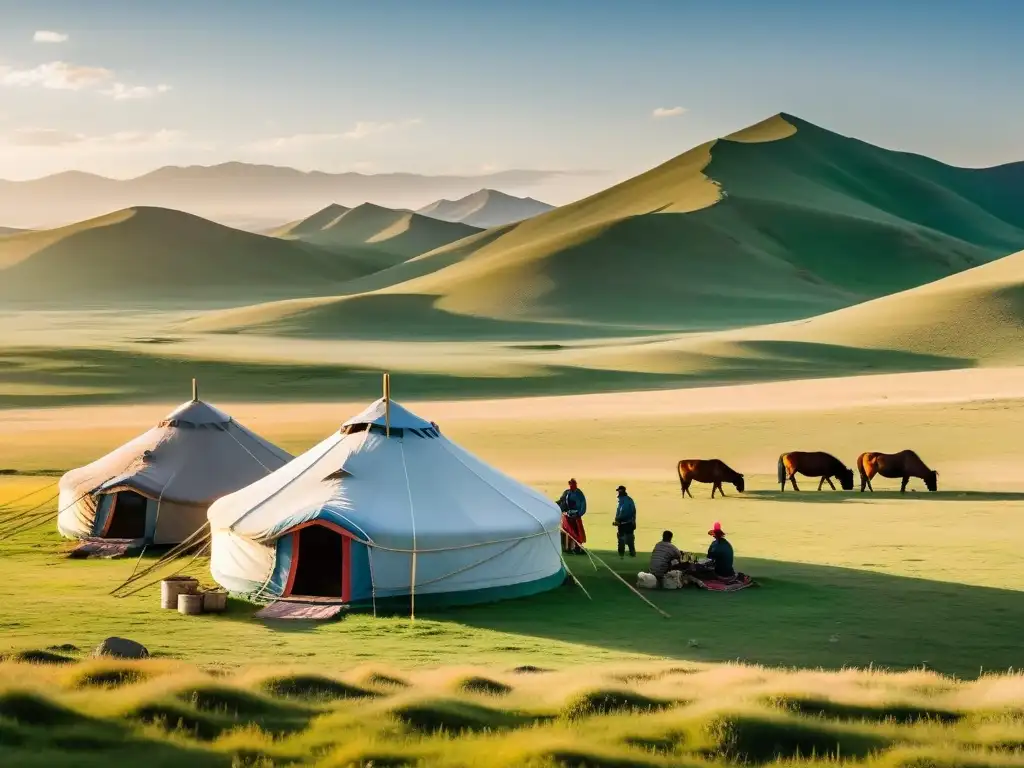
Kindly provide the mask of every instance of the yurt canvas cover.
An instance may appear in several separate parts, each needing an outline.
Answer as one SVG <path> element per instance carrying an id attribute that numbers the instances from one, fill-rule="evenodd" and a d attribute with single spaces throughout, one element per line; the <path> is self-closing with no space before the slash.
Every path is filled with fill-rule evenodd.
<path id="1" fill-rule="evenodd" d="M 293 457 L 235 422 L 232 418 L 205 402 L 194 400 L 178 407 L 155 427 L 90 464 L 66 473 L 60 481 L 58 531 L 67 538 L 133 538 L 157 544 L 181 543 L 206 524 L 206 512 L 211 502 L 264 476 L 286 464 Z"/>
<path id="2" fill-rule="evenodd" d="M 331 436 L 274 473 L 215 503 L 209 510 L 212 539 L 211 568 L 213 577 L 231 592 L 267 598 L 295 595 L 332 596 L 354 604 L 411 595 L 416 605 L 478 602 L 536 593 L 562 584 L 565 573 L 559 545 L 560 510 L 551 500 L 488 465 L 446 438 L 438 427 L 391 402 L 388 437 L 384 400 L 378 400 Z"/>

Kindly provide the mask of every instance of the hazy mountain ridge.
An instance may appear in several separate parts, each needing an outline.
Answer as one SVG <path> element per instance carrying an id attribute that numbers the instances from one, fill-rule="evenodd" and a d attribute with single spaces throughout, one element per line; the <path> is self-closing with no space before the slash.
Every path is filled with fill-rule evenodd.
<path id="1" fill-rule="evenodd" d="M 358 254 L 344 254 L 301 242 L 284 240 L 230 228 L 187 213 L 173 210 L 138 206 L 60 228 L 16 234 L 0 239 L 0 299 L 18 303 L 33 301 L 41 305 L 84 306 L 140 306 L 154 301 L 164 305 L 194 301 L 222 303 L 244 301 L 261 294 L 266 298 L 317 294 L 341 289 L 347 281 L 374 272 L 378 267 Z"/>
<path id="2" fill-rule="evenodd" d="M 289 224 L 273 233 L 277 237 L 299 240 L 327 248 L 353 252 L 377 254 L 378 263 L 383 267 L 393 265 L 479 233 L 480 229 L 463 223 L 443 221 L 412 211 L 388 208 L 370 203 L 364 203 L 352 208 L 332 204 L 305 218 Z"/>
<path id="3" fill-rule="evenodd" d="M 451 222 L 459 222 L 484 229 L 519 222 L 553 209 L 555 207 L 530 197 L 517 197 L 492 189 L 483 189 L 456 200 L 441 199 L 421 208 L 416 212 L 438 219 Z"/>
<path id="4" fill-rule="evenodd" d="M 14 181 L 0 179 L 0 208 L 5 218 L 5 226 L 42 228 L 58 226 L 137 206 L 171 208 L 232 225 L 245 221 L 289 221 L 334 201 L 351 207 L 369 200 L 389 207 L 415 209 L 434 197 L 469 195 L 484 186 L 514 190 L 534 188 L 567 172 L 536 170 L 511 170 L 479 175 L 425 175 L 409 173 L 384 173 L 380 174 L 308 172 L 286 167 L 233 162 L 212 166 L 167 166 L 134 178 L 120 180 L 78 171 L 69 171 L 32 180 Z"/>

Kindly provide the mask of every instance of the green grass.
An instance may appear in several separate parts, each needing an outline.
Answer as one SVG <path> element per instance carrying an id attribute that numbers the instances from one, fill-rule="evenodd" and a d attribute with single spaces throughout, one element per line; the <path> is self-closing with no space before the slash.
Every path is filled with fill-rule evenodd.
<path id="1" fill-rule="evenodd" d="M 665 664 L 635 662 L 613 666 L 589 665 L 573 671 L 508 678 L 508 690 L 499 703 L 487 694 L 464 693 L 457 701 L 444 694 L 461 671 L 442 668 L 414 673 L 410 686 L 381 695 L 372 701 L 328 698 L 303 703 L 264 697 L 261 684 L 270 669 L 244 667 L 213 676 L 189 665 L 151 660 L 131 663 L 138 680 L 121 687 L 78 689 L 68 681 L 93 676 L 94 661 L 79 662 L 71 675 L 50 666 L 8 662 L 0 665 L 0 742 L 5 766 L 154 764 L 159 766 L 298 765 L 334 766 L 437 765 L 643 767 L 786 764 L 811 768 L 840 759 L 848 764 L 870 766 L 992 766 L 1024 764 L 1018 745 L 1024 742 L 1024 720 L 1012 712 L 1024 705 L 1024 687 L 1019 676 L 991 676 L 968 683 L 925 672 L 897 675 L 878 672 L 791 672 L 754 667 L 713 666 L 679 670 Z M 857 718 L 828 718 L 798 711 L 780 711 L 775 704 L 781 691 L 797 691 L 828 706 L 834 696 L 843 700 L 835 707 L 857 707 Z M 938 705 L 957 715 L 957 720 L 903 720 L 891 718 L 894 700 L 923 711 Z M 328 679 L 319 671 L 297 669 L 297 674 L 353 684 L 359 668 L 330 667 Z M 689 701 L 662 706 L 684 686 Z M 182 681 L 204 695 L 184 701 L 190 689 Z M 626 687 L 615 681 L 625 677 L 641 680 Z M 602 705 L 580 707 L 583 701 Z"/>
<path id="2" fill-rule="evenodd" d="M 1013 436 L 1024 430 L 1024 411 L 1019 400 L 799 412 L 624 416 L 576 411 L 569 403 L 556 419 L 440 419 L 447 434 L 476 454 L 555 496 L 568 476 L 577 476 L 589 498 L 589 546 L 631 583 L 663 529 L 673 529 L 680 547 L 698 552 L 707 547 L 707 527 L 720 519 L 737 547 L 738 567 L 756 577 L 763 587 L 728 596 L 689 590 L 648 594 L 673 620 L 664 619 L 641 602 L 603 567 L 597 571 L 587 558 L 570 558 L 569 565 L 593 599 L 571 586 L 523 600 L 418 614 L 416 621 L 356 614 L 326 625 L 271 625 L 253 621 L 254 606 L 231 599 L 227 613 L 187 618 L 158 607 L 158 588 L 119 600 L 107 594 L 135 568 L 135 561 L 72 561 L 50 524 L 0 543 L 0 579 L 34 586 L 8 595 L 0 622 L 0 652 L 36 651 L 65 643 L 89 650 L 110 634 L 136 638 L 156 654 L 204 662 L 273 663 L 283 652 L 297 663 L 378 663 L 411 668 L 461 661 L 507 670 L 525 666 L 559 670 L 576 662 L 661 658 L 706 662 L 744 661 L 783 666 L 930 668 L 963 676 L 1020 665 L 1017 628 L 1024 619 L 1019 553 L 1024 544 L 1024 499 L 1018 475 L 1020 448 Z M 795 448 L 827 449 L 850 463 L 861 450 L 912 447 L 941 472 L 940 493 L 927 495 L 917 483 L 901 498 L 894 482 L 878 481 L 875 494 L 828 492 L 778 493 L 774 470 L 779 452 Z M 0 447 L 0 465 L 18 469 L 71 467 L 131 436 L 133 427 L 106 427 L 96 433 L 58 421 L 52 429 L 30 430 Z M 695 499 L 681 501 L 673 463 L 684 456 L 719 456 L 747 475 L 748 493 L 711 502 L 707 486 L 694 489 Z M 239 419 L 293 453 L 307 449 L 349 414 L 323 407 L 310 423 L 282 408 L 274 421 L 237 413 Z M 613 488 L 625 482 L 638 504 L 641 559 L 621 561 L 614 555 Z M 0 476 L 0 503 L 54 482 L 54 477 Z M 199 559 L 189 571 L 209 582 L 206 563 Z M 356 681 L 361 688 L 389 690 L 372 681 Z"/>

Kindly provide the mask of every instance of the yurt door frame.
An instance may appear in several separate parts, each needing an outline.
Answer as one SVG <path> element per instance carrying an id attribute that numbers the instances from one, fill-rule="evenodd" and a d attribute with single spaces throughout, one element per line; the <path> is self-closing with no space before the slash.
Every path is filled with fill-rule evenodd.
<path id="1" fill-rule="evenodd" d="M 319 526 L 340 535 L 341 557 L 341 592 L 340 601 L 349 602 L 351 593 L 351 549 L 352 537 L 350 533 L 338 525 L 326 521 L 317 520 L 299 524 L 290 531 L 292 552 L 290 565 L 283 597 L 292 595 L 301 560 L 301 531 L 312 526 Z"/>
<path id="2" fill-rule="evenodd" d="M 119 520 L 116 526 L 114 524 L 121 506 L 120 514 L 134 517 L 132 524 L 136 523 L 141 515 L 142 527 L 142 534 L 131 538 L 146 538 L 148 534 L 149 511 L 152 503 L 149 498 L 133 490 L 121 490 L 108 495 L 110 499 L 102 529 L 99 536 L 103 538 L 111 537 L 111 528 L 114 527 L 116 532 L 126 524 Z M 138 499 L 142 499 L 142 509 L 138 509 Z M 128 510 L 129 500 L 133 508 Z"/>

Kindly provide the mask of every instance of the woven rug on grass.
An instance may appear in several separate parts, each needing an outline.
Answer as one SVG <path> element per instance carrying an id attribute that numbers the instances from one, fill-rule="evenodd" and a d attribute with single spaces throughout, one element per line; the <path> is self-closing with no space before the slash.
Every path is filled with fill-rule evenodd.
<path id="1" fill-rule="evenodd" d="M 732 579 L 726 579 L 712 575 L 699 575 L 687 574 L 686 579 L 693 585 L 704 590 L 719 592 L 733 592 L 759 585 L 751 577 L 745 574 L 739 573 Z"/>

